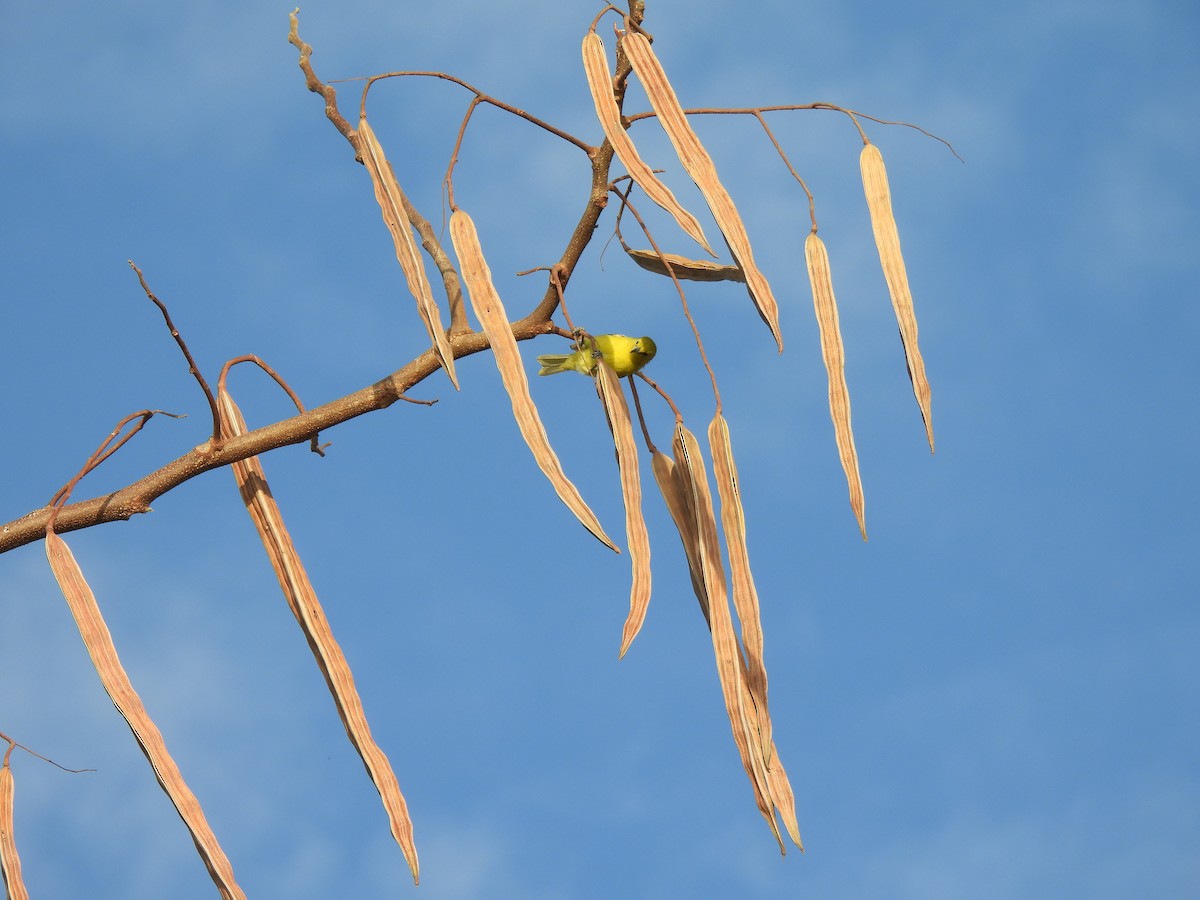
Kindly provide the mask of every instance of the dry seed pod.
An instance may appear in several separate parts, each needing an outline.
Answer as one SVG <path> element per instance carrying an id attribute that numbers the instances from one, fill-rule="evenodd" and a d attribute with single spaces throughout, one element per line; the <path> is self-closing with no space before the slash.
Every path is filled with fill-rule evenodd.
<path id="1" fill-rule="evenodd" d="M 710 603 L 710 627 L 717 670 L 734 740 L 753 789 L 757 806 L 776 838 L 782 853 L 786 851 L 774 812 L 775 804 L 771 794 L 758 731 L 758 716 L 746 682 L 745 665 L 729 608 L 727 586 L 720 550 L 720 541 L 700 445 L 688 429 L 679 421 L 673 443 L 676 472 L 681 474 L 689 490 L 698 531 L 699 560 L 706 593 Z"/>
<path id="2" fill-rule="evenodd" d="M 626 253 L 642 268 L 648 271 L 669 277 L 672 270 L 676 277 L 682 280 L 705 282 L 732 281 L 745 283 L 746 279 L 745 274 L 739 266 L 720 264 L 705 260 L 695 260 L 671 253 L 659 254 L 651 250 L 638 250 L 626 248 Z M 664 258 L 670 265 L 670 272 L 664 262 Z"/>
<path id="3" fill-rule="evenodd" d="M 403 194 L 381 146 L 366 118 L 362 116 L 357 132 L 362 158 L 372 181 L 374 192 L 386 225 L 393 239 L 397 259 L 405 276 L 408 287 L 416 301 L 419 314 L 428 332 L 438 358 L 455 388 L 459 388 L 454 365 L 454 357 L 442 325 L 439 308 L 433 297 L 405 210 Z"/>
<path id="4" fill-rule="evenodd" d="M 415 883 L 419 883 L 419 866 L 411 819 L 406 802 L 387 756 L 373 738 L 349 663 L 335 638 L 268 484 L 258 456 L 230 464 L 240 493 L 267 553 L 289 606 L 299 625 L 325 679 L 351 743 L 360 757 L 379 794 L 389 821 L 391 832 L 406 859 Z M 222 389 L 218 393 L 223 437 L 230 438 L 246 433 L 246 425 L 238 407 L 228 392 Z"/>
<path id="5" fill-rule="evenodd" d="M 731 196 L 718 178 L 715 165 L 692 128 L 672 87 L 647 38 L 640 33 L 630 32 L 622 38 L 623 45 L 635 73 L 645 89 L 655 113 L 673 145 L 681 162 L 704 195 L 711 211 L 723 234 L 735 261 L 743 271 L 750 296 L 761 316 L 770 329 L 781 352 L 783 345 L 780 331 L 778 306 L 769 284 L 755 263 L 748 234 Z"/>
<path id="6" fill-rule="evenodd" d="M 551 446 L 529 391 L 527 378 L 505 309 L 496 290 L 472 220 L 463 210 L 455 209 L 450 218 L 451 236 L 472 307 L 489 341 L 505 388 L 509 396 L 519 429 L 542 471 L 546 475 L 560 498 L 591 533 L 614 551 L 619 552 L 564 471 Z"/>
<path id="7" fill-rule="evenodd" d="M 771 748 L 771 758 L 767 768 L 767 774 L 771 795 L 790 837 L 803 853 L 804 849 L 795 810 L 795 798 L 789 779 L 772 741 Z"/>
<path id="8" fill-rule="evenodd" d="M 788 777 L 780 759 L 774 743 L 772 739 L 765 747 L 765 753 L 762 763 L 768 789 L 766 793 L 770 801 L 778 811 L 789 835 L 800 850 L 804 851 L 795 810 L 795 798 Z M 756 701 L 751 693 L 744 672 L 743 685 L 743 703 L 749 707 L 754 705 Z M 769 727 L 770 717 L 764 713 L 761 718 L 765 718 Z M 786 856 L 786 850 L 781 843 L 781 850 Z"/>
<path id="9" fill-rule="evenodd" d="M 601 38 L 593 30 L 583 38 L 582 55 L 585 73 L 600 125 L 619 159 L 630 176 L 655 203 L 671 215 L 683 230 L 703 247 L 712 256 L 717 256 L 709 245 L 697 218 L 681 206 L 668 187 L 660 181 L 650 168 L 640 157 L 633 142 L 621 122 L 621 115 L 612 90 L 612 76 Z"/>
<path id="10" fill-rule="evenodd" d="M 89 654 L 108 695 L 129 726 L 161 785 L 188 829 L 196 847 L 223 900 L 245 900 L 245 895 L 235 880 L 231 865 L 206 819 L 199 802 L 185 782 L 177 765 L 168 751 L 161 733 L 149 715 L 121 663 L 111 636 L 88 583 L 67 544 L 54 531 L 46 534 L 46 551 L 52 571 L 66 599 Z"/>
<path id="11" fill-rule="evenodd" d="M 867 537 L 865 527 L 865 503 L 851 423 L 850 400 L 844 372 L 844 353 L 827 252 L 823 242 L 816 233 L 810 233 L 805 243 L 805 254 L 822 345 L 822 353 L 827 371 L 829 402 L 839 454 L 849 487 L 850 502 L 865 541 Z"/>
<path id="12" fill-rule="evenodd" d="M 706 622 L 710 622 L 709 605 L 699 561 L 699 549 L 696 525 L 690 509 L 689 489 L 682 478 L 676 474 L 674 460 L 656 449 L 652 454 L 652 471 L 681 539 L 688 565 L 693 588 Z"/>
<path id="13" fill-rule="evenodd" d="M 772 744 L 770 719 L 767 709 L 767 682 L 759 601 L 749 561 L 745 520 L 740 494 L 740 487 L 727 422 L 718 412 L 710 425 L 708 436 L 713 462 L 714 474 L 721 503 L 721 520 L 729 557 L 733 601 L 739 620 L 741 637 L 746 656 L 747 683 L 758 717 L 759 743 L 765 760 L 770 758 Z"/>
<path id="14" fill-rule="evenodd" d="M 925 426 L 931 453 L 934 448 L 931 414 L 931 393 L 918 343 L 918 329 L 892 205 L 885 165 L 879 150 L 871 143 L 864 146 L 860 156 L 861 175 L 881 265 L 888 288 L 901 334 L 909 375 Z"/>
<path id="15" fill-rule="evenodd" d="M 643 624 L 651 597 L 650 543 L 641 507 L 642 500 L 641 483 L 636 440 L 629 411 L 619 379 L 606 362 L 597 367 L 597 380 L 614 439 L 626 516 L 626 529 L 632 575 L 629 613 L 623 627 L 619 658 L 624 656 Z"/>
<path id="16" fill-rule="evenodd" d="M 7 753 L 0 768 L 0 868 L 8 893 L 9 900 L 29 900 L 29 894 L 24 884 L 21 865 L 14 838 L 14 814 L 15 784 Z"/>

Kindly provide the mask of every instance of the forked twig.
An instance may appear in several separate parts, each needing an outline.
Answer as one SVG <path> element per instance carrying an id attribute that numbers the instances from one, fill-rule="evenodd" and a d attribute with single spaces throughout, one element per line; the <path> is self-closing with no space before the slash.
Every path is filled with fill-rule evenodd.
<path id="1" fill-rule="evenodd" d="M 143 410 L 126 416 L 118 423 L 113 430 L 88 459 L 78 473 L 52 496 L 50 503 L 51 511 L 44 531 L 51 532 L 59 511 L 65 504 L 79 481 L 105 461 L 135 435 L 157 413 L 173 418 L 184 418 L 184 415 L 174 414 L 159 410 Z M 128 433 L 121 436 L 122 429 L 135 419 L 139 420 Z"/>

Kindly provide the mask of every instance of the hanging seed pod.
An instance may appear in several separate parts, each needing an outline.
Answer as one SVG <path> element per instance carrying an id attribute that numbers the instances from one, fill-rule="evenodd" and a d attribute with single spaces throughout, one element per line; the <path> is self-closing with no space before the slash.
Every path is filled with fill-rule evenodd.
<path id="1" fill-rule="evenodd" d="M 549 480 L 560 498 L 591 533 L 617 553 L 618 548 L 605 533 L 597 518 L 563 470 L 560 462 L 550 445 L 546 432 L 529 391 L 528 381 L 506 312 L 494 284 L 472 220 L 463 210 L 455 209 L 450 218 L 450 232 L 472 307 L 489 341 L 520 432 L 531 450 L 539 467 Z"/>
<path id="2" fill-rule="evenodd" d="M 881 265 L 899 327 L 909 375 L 924 423 L 931 452 L 935 449 L 931 417 L 931 393 L 918 343 L 918 330 L 912 298 L 900 245 L 899 235 L 892 209 L 890 190 L 883 158 L 876 146 L 869 143 L 864 146 L 859 158 L 863 184 Z"/>
<path id="3" fill-rule="evenodd" d="M 455 389 L 459 388 L 454 365 L 454 358 L 441 321 L 440 312 L 429 285 L 404 207 L 403 196 L 393 171 L 385 156 L 384 151 L 367 120 L 363 116 L 357 132 L 362 158 L 372 181 L 374 192 L 386 225 L 393 239 L 397 259 L 400 264 L 410 291 L 417 302 L 418 311 L 432 342 L 440 363 L 445 370 Z"/>
<path id="4" fill-rule="evenodd" d="M 14 829 L 15 782 L 9 759 L 12 748 L 11 744 L 0 768 L 0 872 L 7 889 L 9 900 L 29 900 L 29 894 L 23 880 L 22 869 L 15 842 Z"/>
<path id="5" fill-rule="evenodd" d="M 618 375 L 602 360 L 596 369 L 596 378 L 614 439 L 626 518 L 626 530 L 632 574 L 629 613 L 623 627 L 619 658 L 624 656 L 643 624 L 651 597 L 650 542 L 642 511 L 642 494 L 637 442 L 633 430 L 631 418 Z"/>
<path id="6" fill-rule="evenodd" d="M 865 526 L 865 503 L 851 423 L 850 399 L 844 372 L 845 359 L 827 252 L 822 240 L 815 232 L 809 234 L 805 244 L 805 253 L 821 340 L 824 363 L 827 371 L 829 402 L 839 454 L 849 487 L 850 503 L 864 540 L 867 536 Z"/>
<path id="7" fill-rule="evenodd" d="M 585 73 L 600 125 L 620 161 L 636 184 L 657 204 L 672 216 L 682 229 L 706 250 L 710 255 L 715 256 L 696 217 L 681 206 L 667 186 L 660 181 L 647 164 L 643 162 L 622 123 L 619 109 L 612 91 L 612 77 L 601 38 L 593 31 L 584 36 L 582 54 Z"/>
<path id="8" fill-rule="evenodd" d="M 223 900 L 245 900 L 245 894 L 237 883 L 230 863 L 206 819 L 200 803 L 186 783 L 157 726 L 150 716 L 121 663 L 110 633 L 90 587 L 69 547 L 58 534 L 48 531 L 45 539 L 47 556 L 54 576 L 62 591 L 105 690 L 117 709 L 129 726 L 140 748 L 150 763 L 157 779 L 189 831 L 198 852 Z"/>
<path id="9" fill-rule="evenodd" d="M 324 677 L 350 741 L 380 796 L 392 833 L 408 864 L 415 883 L 419 883 L 419 867 L 412 822 L 406 802 L 388 757 L 373 738 L 349 663 L 334 635 L 268 483 L 261 463 L 256 455 L 230 465 L 247 510 L 263 544 L 287 602 Z M 228 391 L 218 390 L 223 437 L 230 438 L 246 433 L 246 422 Z"/>
<path id="10" fill-rule="evenodd" d="M 634 71 L 645 90 L 657 116 L 673 145 L 681 162 L 703 194 L 738 266 L 743 270 L 749 293 L 759 313 L 770 329 L 781 353 L 783 346 L 779 325 L 778 306 L 768 282 L 755 263 L 746 227 L 730 195 L 718 178 L 715 165 L 692 128 L 672 87 L 647 38 L 640 33 L 630 32 L 623 37 L 623 45 Z"/>
<path id="11" fill-rule="evenodd" d="M 778 841 L 782 853 L 786 851 L 775 815 L 775 806 L 764 761 L 758 726 L 758 714 L 748 687 L 745 666 L 729 607 L 727 582 L 721 557 L 719 535 L 699 442 L 682 423 L 678 421 L 673 445 L 676 469 L 690 493 L 690 504 L 697 525 L 700 567 L 709 604 L 711 634 L 717 670 L 735 744 L 752 785 L 756 805 Z"/>

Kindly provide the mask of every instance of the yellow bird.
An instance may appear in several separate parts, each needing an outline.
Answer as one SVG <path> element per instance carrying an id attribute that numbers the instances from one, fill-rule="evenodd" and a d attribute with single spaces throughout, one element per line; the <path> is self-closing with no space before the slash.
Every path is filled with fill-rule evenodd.
<path id="1" fill-rule="evenodd" d="M 655 356 L 657 348 L 654 341 L 649 337 L 634 338 L 617 334 L 595 335 L 595 344 L 607 364 L 621 377 L 629 376 L 639 371 Z M 566 371 L 574 371 L 590 376 L 596 368 L 596 354 L 589 339 L 583 338 L 581 349 L 569 354 L 552 354 L 537 356 L 537 362 L 543 367 L 538 374 L 544 376 Z"/>

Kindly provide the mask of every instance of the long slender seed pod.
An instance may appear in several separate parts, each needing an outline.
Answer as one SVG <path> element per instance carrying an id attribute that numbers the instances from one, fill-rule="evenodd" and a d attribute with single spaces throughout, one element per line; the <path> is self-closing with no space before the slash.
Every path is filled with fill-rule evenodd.
<path id="1" fill-rule="evenodd" d="M 670 83 L 647 38 L 642 33 L 632 32 L 624 35 L 623 44 L 634 71 L 645 90 L 661 124 L 675 148 L 680 161 L 704 195 L 736 262 L 743 271 L 750 296 L 759 313 L 770 329 L 780 351 L 784 348 L 779 323 L 779 309 L 768 282 L 755 263 L 747 230 L 732 198 L 718 177 L 715 164 L 692 128 Z"/>
<path id="2" fill-rule="evenodd" d="M 453 353 L 442 325 L 439 308 L 432 294 L 404 207 L 403 195 L 395 175 L 373 130 L 364 115 L 360 120 L 357 132 L 362 157 L 373 184 L 374 192 L 386 225 L 393 239 L 397 259 L 405 276 L 408 287 L 416 301 L 419 314 L 427 330 L 440 363 L 445 370 L 455 389 L 459 388 L 455 370 Z"/>
<path id="3" fill-rule="evenodd" d="M 188 829 L 199 854 L 223 900 L 245 900 L 246 895 L 237 883 L 230 863 L 208 822 L 199 801 L 186 783 L 157 726 L 150 716 L 121 663 L 110 633 L 90 587 L 69 547 L 58 534 L 48 530 L 45 539 L 47 556 L 53 573 L 65 598 L 106 692 L 130 728 L 140 748 L 150 763 L 156 778 Z"/>
<path id="4" fill-rule="evenodd" d="M 8 754 L 5 754 L 0 770 L 0 867 L 9 900 L 29 900 L 29 893 L 24 883 L 21 865 L 15 842 L 14 831 L 15 783 Z"/>
<path id="5" fill-rule="evenodd" d="M 415 883 L 419 883 L 419 866 L 412 819 L 390 761 L 373 737 L 349 663 L 334 635 L 287 527 L 258 457 L 251 457 L 230 465 L 243 500 L 259 535 L 288 604 L 325 679 L 348 737 L 379 794 L 390 824 L 390 829 L 408 864 Z M 218 399 L 222 414 L 222 433 L 225 438 L 236 437 L 248 431 L 241 413 L 229 392 L 220 389 Z"/>
<path id="6" fill-rule="evenodd" d="M 585 73 L 600 125 L 622 164 L 633 179 L 652 200 L 673 217 L 680 227 L 711 255 L 715 256 L 696 217 L 684 209 L 667 186 L 663 184 L 639 155 L 635 146 L 621 122 L 621 114 L 612 91 L 612 76 L 601 38 L 592 30 L 583 38 L 582 53 Z"/>
<path id="7" fill-rule="evenodd" d="M 848 483 L 851 506 L 865 541 L 867 536 L 865 526 L 865 503 L 851 421 L 850 399 L 844 372 L 845 358 L 827 252 L 822 240 L 814 231 L 806 238 L 805 253 L 821 340 L 823 357 L 827 371 L 829 403 L 840 458 Z"/>
<path id="8" fill-rule="evenodd" d="M 626 530 L 632 573 L 629 613 L 623 627 L 619 658 L 624 656 L 643 624 L 651 598 L 651 577 L 649 536 L 642 512 L 642 492 L 637 443 L 634 433 L 630 414 L 618 376 L 603 359 L 597 367 L 597 381 L 614 439 L 626 518 Z"/>
<path id="9" fill-rule="evenodd" d="M 605 533 L 597 518 L 563 470 L 560 462 L 550 445 L 546 432 L 529 391 L 528 381 L 504 306 L 495 287 L 472 220 L 462 209 L 455 209 L 450 218 L 450 232 L 472 307 L 490 343 L 502 381 L 511 401 L 515 420 L 538 465 L 562 500 L 581 522 L 596 538 L 618 553 L 618 548 Z"/>
<path id="10" fill-rule="evenodd" d="M 866 143 L 860 155 L 860 168 L 874 235 L 882 268 L 900 330 L 909 375 L 924 423 L 931 452 L 935 449 L 931 416 L 931 389 L 926 376 L 924 362 L 919 349 L 917 323 L 897 228 L 892 208 L 890 190 L 883 158 L 876 145 Z"/>
<path id="11" fill-rule="evenodd" d="M 781 852 L 787 852 L 775 816 L 775 802 L 772 797 L 759 739 L 757 712 L 746 683 L 745 664 L 729 611 L 728 590 L 720 549 L 718 530 L 700 446 L 693 434 L 679 421 L 673 442 L 676 472 L 682 476 L 691 493 L 691 504 L 698 530 L 699 563 L 709 603 L 710 624 L 715 660 L 734 740 L 753 789 L 756 805 L 777 839 Z"/>
<path id="12" fill-rule="evenodd" d="M 738 616 L 742 643 L 745 651 L 747 683 L 757 714 L 759 747 L 765 761 L 769 761 L 773 744 L 767 702 L 767 676 L 764 657 L 764 644 L 758 595 L 750 566 L 744 513 L 738 476 L 727 421 L 718 412 L 710 425 L 708 435 L 715 478 L 721 503 L 721 523 L 728 552 L 734 608 Z"/>

